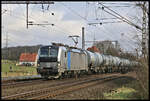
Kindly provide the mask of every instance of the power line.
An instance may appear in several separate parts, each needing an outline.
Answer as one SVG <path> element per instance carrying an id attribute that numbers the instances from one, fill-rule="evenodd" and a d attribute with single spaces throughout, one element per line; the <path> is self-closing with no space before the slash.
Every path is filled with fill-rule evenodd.
<path id="1" fill-rule="evenodd" d="M 121 19 L 123 21 L 137 28 L 137 29 L 143 30 L 141 29 L 142 28 L 128 20 L 129 20 L 114 11 L 108 7 L 99 2 L 99 4 L 101 4 L 103 6 L 102 9 L 106 12 L 118 18 L 118 19 Z M 117 17 L 117 16 L 105 10 L 104 10 L 104 7 L 107 8 L 109 10 L 114 13 L 117 14 L 118 16 L 120 16 L 120 17 Z M 122 17 L 120 18 L 120 17 Z"/>
<path id="2" fill-rule="evenodd" d="M 53 24 L 49 23 L 39 24 L 30 22 L 28 25 L 36 25 L 41 26 L 46 25 L 50 25 L 54 26 L 59 29 L 63 30 L 63 34 L 64 33 L 69 32 L 67 33 L 72 33 L 66 30 L 67 29 L 64 30 L 65 29 L 60 27 L 60 26 Z"/>
<path id="3" fill-rule="evenodd" d="M 5 10 L 11 14 L 12 12 L 13 11 L 6 9 L 2 9 Z M 18 16 L 20 16 L 20 15 L 17 14 L 19 13 L 14 13 L 14 12 L 12 13 Z M 25 17 L 25 15 L 24 15 L 21 17 Z"/>
<path id="4" fill-rule="evenodd" d="M 74 15 L 75 14 L 81 18 L 86 21 L 89 21 L 87 19 L 79 14 L 70 7 L 69 7 L 63 3 L 59 3 L 62 5 L 72 12 L 73 13 L 74 11 Z"/>
<path id="5" fill-rule="evenodd" d="M 18 5 L 20 9 L 21 7 L 22 11 L 24 10 L 23 9 L 21 5 L 19 3 Z M 24 13 L 23 14 L 23 16 L 26 17 Z"/>
<path id="6" fill-rule="evenodd" d="M 99 19 L 99 17 L 97 20 L 107 20 L 118 19 L 116 18 L 101 18 Z M 95 19 L 94 18 L 94 20 L 95 20 Z"/>
<path id="7" fill-rule="evenodd" d="M 109 35 L 109 33 L 106 32 L 106 30 L 101 30 L 100 27 L 97 27 L 97 26 L 93 26 L 96 27 L 99 31 L 103 31 L 103 33 L 106 33 L 102 35 L 106 35 L 108 39 L 108 37 L 112 39 L 112 35 Z M 101 28 L 103 28 L 104 29 L 103 25 Z M 104 32 L 105 31 L 105 32 Z"/>
<path id="8" fill-rule="evenodd" d="M 85 17 L 87 20 L 88 14 L 88 12 L 89 4 L 90 3 L 86 2 L 86 6 L 85 13 Z"/>
<path id="9" fill-rule="evenodd" d="M 55 25 L 57 27 L 63 30 L 63 31 L 67 31 L 67 32 L 71 33 L 72 32 L 65 30 L 67 29 L 64 30 L 64 28 L 59 27 L 61 26 Z M 75 35 L 75 34 L 74 33 L 74 35 Z"/>
<path id="10" fill-rule="evenodd" d="M 66 32 L 71 33 L 71 32 L 63 28 L 62 28 L 59 26 L 55 24 L 45 23 L 46 24 L 41 24 L 33 23 L 35 24 L 30 23 L 30 25 L 40 25 L 38 26 L 43 25 L 51 25 L 57 27 L 58 29 L 62 29 L 64 31 L 62 32 L 66 34 Z M 34 17 L 33 19 L 35 20 Z M 36 16 L 36 18 L 37 18 L 37 17 Z"/>
<path id="11" fill-rule="evenodd" d="M 130 6 L 106 6 L 109 7 L 132 7 Z"/>
<path id="12" fill-rule="evenodd" d="M 135 4 L 127 3 L 102 3 L 105 4 L 114 4 L 125 5 L 133 5 Z"/>
<path id="13" fill-rule="evenodd" d="M 14 15 L 10 15 L 10 13 L 8 14 L 8 12 L 4 13 L 6 14 L 10 16 L 14 16 L 14 17 L 25 21 L 25 18 L 19 17 Z"/>
<path id="14" fill-rule="evenodd" d="M 132 47 L 134 47 L 133 43 L 131 46 L 131 42 L 130 44 L 129 41 L 125 41 L 128 43 L 124 43 L 128 46 L 129 45 L 131 47 L 133 48 L 131 49 L 135 49 Z M 112 39 L 112 35 L 110 34 L 108 35 L 109 34 L 104 34 L 108 36 L 109 38 L 111 36 Z M 95 26 L 96 27 L 100 30 L 99 27 Z M 106 32 L 105 28 L 104 31 Z M 103 26 L 102 28 L 104 28 Z M 101 31 L 102 31 L 102 30 L 101 29 Z"/>
<path id="15" fill-rule="evenodd" d="M 29 18 L 31 16 L 34 9 L 36 5 L 36 3 L 32 8 L 31 13 L 30 11 L 30 15 Z"/>
<path id="16" fill-rule="evenodd" d="M 59 30 L 59 32 L 66 34 L 68 33 L 61 31 L 63 30 Z M 47 26 L 43 25 L 40 27 L 44 27 L 48 29 L 49 29 Z M 57 28 L 57 27 L 56 26 L 56 28 Z M 54 29 L 53 28 L 53 30 L 54 30 Z M 47 31 L 48 31 L 48 30 L 47 29 Z M 55 31 L 56 31 L 56 30 L 55 29 Z M 58 31 L 58 30 L 57 29 L 57 31 Z"/>
<path id="17" fill-rule="evenodd" d="M 89 25 L 96 24 L 102 25 L 102 24 L 115 23 L 122 23 L 122 21 L 113 21 L 111 22 L 105 22 L 93 23 L 88 23 Z"/>

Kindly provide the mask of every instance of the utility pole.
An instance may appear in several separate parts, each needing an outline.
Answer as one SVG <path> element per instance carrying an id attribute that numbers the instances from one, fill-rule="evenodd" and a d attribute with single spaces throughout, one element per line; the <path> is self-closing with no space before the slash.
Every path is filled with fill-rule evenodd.
<path id="1" fill-rule="evenodd" d="M 138 60 L 138 49 L 136 47 L 135 52 L 136 50 L 136 56 Z"/>
<path id="2" fill-rule="evenodd" d="M 146 2 L 143 2 L 142 7 L 143 13 L 143 17 L 142 30 L 142 55 L 145 59 L 147 53 L 146 50 Z"/>
<path id="3" fill-rule="evenodd" d="M 8 46 L 8 33 L 6 33 L 6 40 L 5 38 L 6 42 L 6 49 Z"/>
<path id="4" fill-rule="evenodd" d="M 83 51 L 85 49 L 85 45 L 84 32 L 84 27 L 82 27 L 82 47 Z"/>
<path id="5" fill-rule="evenodd" d="M 6 40 L 6 58 L 7 60 L 8 58 L 7 54 L 8 55 L 9 55 L 8 44 L 8 32 L 6 32 L 6 39 L 3 40 Z"/>
<path id="6" fill-rule="evenodd" d="M 28 18 L 28 5 L 31 4 L 54 4 L 54 2 L 52 1 L 5 1 L 7 0 L 3 1 L 0 3 L 5 4 L 26 4 L 26 14 L 27 16 L 26 21 L 27 25 L 26 23 L 27 27 L 28 30 L 28 24 L 29 26 L 28 21 L 29 23 Z"/>
<path id="7" fill-rule="evenodd" d="M 27 30 L 28 28 L 28 2 L 26 5 L 26 10 L 27 20 L 26 18 Z"/>

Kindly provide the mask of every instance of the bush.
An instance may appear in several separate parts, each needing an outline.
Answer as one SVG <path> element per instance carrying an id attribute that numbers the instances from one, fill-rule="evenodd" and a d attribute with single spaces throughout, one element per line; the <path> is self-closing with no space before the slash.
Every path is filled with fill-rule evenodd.
<path id="1" fill-rule="evenodd" d="M 149 97 L 149 72 L 148 59 L 144 58 L 142 58 L 138 60 L 141 64 L 141 66 L 140 66 L 135 70 L 136 72 L 138 81 L 141 87 L 137 89 L 141 92 L 139 92 L 141 96 L 142 99 L 148 99 Z"/>

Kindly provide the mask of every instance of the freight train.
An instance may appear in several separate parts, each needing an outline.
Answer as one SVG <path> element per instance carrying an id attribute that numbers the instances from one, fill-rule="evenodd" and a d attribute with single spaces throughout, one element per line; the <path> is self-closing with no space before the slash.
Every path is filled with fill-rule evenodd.
<path id="1" fill-rule="evenodd" d="M 109 73 L 116 72 L 125 73 L 132 70 L 139 65 L 139 63 L 135 61 L 130 61 L 130 60 L 117 57 L 114 56 L 101 54 L 97 52 L 91 52 L 87 50 L 83 50 L 79 48 L 74 47 L 70 47 L 67 45 L 65 45 L 57 43 L 52 43 L 52 45 L 44 46 L 40 47 L 38 51 L 37 66 L 37 71 L 42 77 L 47 78 L 58 78 L 67 76 L 84 74 L 91 73 Z"/>

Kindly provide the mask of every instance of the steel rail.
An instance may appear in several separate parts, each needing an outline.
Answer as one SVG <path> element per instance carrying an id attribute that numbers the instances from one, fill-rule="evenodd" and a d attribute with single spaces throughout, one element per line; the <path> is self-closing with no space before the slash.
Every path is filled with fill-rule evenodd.
<path id="1" fill-rule="evenodd" d="M 101 82 L 104 82 L 112 80 L 119 78 L 118 76 L 109 76 L 111 77 L 98 78 L 94 79 L 81 82 L 76 85 L 74 85 L 70 87 L 70 86 L 66 88 L 66 87 L 62 89 L 59 89 L 51 93 L 50 93 L 43 95 L 30 98 L 27 100 L 38 99 L 45 99 L 55 97 L 55 96 L 70 92 L 84 88 L 91 86 L 93 86 L 99 84 L 98 80 L 99 81 L 100 80 L 104 80 Z"/>
<path id="2" fill-rule="evenodd" d="M 1 85 L 2 89 L 6 89 L 13 88 L 17 87 L 30 85 L 43 82 L 43 80 L 41 79 L 36 80 L 34 81 L 35 80 L 27 81 L 15 82 L 3 84 Z"/>
<path id="3" fill-rule="evenodd" d="M 82 78 L 82 80 L 78 80 L 66 82 L 56 84 L 52 85 L 49 85 L 51 86 L 43 89 L 40 89 L 32 91 L 24 92 L 25 93 L 16 94 L 8 96 L 5 96 L 1 98 L 4 99 L 20 99 L 29 98 L 29 97 L 41 94 L 46 93 L 57 90 L 58 89 L 69 87 L 70 87 L 81 84 L 87 82 L 91 82 L 89 81 L 93 80 L 93 77 L 88 77 L 90 78 L 84 78 L 84 82 Z"/>

